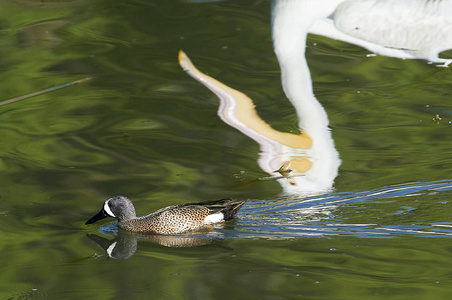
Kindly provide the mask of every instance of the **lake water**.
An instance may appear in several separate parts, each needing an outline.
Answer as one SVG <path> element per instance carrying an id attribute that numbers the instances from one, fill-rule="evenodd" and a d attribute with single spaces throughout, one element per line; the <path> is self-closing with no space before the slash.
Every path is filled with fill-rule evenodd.
<path id="1" fill-rule="evenodd" d="M 270 1 L 179 1 L 9 0 L 0 2 L 0 102 L 86 78 L 90 80 L 0 106 L 0 244 L 1 254 L 0 299 L 383 299 L 450 299 L 452 295 L 452 177 L 449 172 L 452 166 L 452 72 L 421 59 L 405 59 L 375 54 L 362 47 L 320 35 L 309 34 L 306 41 L 306 56 L 313 93 L 328 115 L 331 132 L 323 132 L 340 157 L 328 183 L 334 187 L 316 191 L 288 190 L 262 167 L 262 144 L 223 121 L 217 113 L 219 98 L 184 72 L 178 62 L 178 51 L 184 49 L 198 69 L 251 98 L 261 119 L 280 132 L 298 133 L 299 116 L 283 91 L 280 67 L 272 42 L 271 5 Z M 229 197 L 247 201 L 235 220 L 224 225 L 175 237 L 153 236 L 132 236 L 118 230 L 113 219 L 87 226 L 83 223 L 96 213 L 107 198 L 120 194 L 130 197 L 141 215 L 169 205 Z M 309 176 L 300 174 L 292 178 L 303 180 Z"/>

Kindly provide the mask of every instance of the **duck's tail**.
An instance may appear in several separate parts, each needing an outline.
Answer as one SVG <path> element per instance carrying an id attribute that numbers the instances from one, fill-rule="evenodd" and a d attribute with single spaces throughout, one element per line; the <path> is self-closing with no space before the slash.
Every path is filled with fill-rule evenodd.
<path id="1" fill-rule="evenodd" d="M 224 220 L 227 221 L 233 219 L 241 208 L 244 205 L 245 201 L 232 201 L 231 203 L 224 208 L 220 210 L 224 215 Z"/>

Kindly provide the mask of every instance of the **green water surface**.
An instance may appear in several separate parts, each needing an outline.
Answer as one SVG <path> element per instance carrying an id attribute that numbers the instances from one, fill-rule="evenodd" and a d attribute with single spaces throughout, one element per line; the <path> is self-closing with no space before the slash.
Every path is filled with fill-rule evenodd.
<path id="1" fill-rule="evenodd" d="M 253 98 L 260 116 L 278 131 L 297 131 L 297 115 L 282 91 L 279 66 L 272 47 L 270 1 L 186 1 L 0 0 L 0 101 L 89 77 L 88 81 L 0 107 L 0 299 L 450 299 L 452 295 L 451 181 L 452 153 L 452 106 L 450 102 L 452 75 L 450 68 L 438 68 L 424 61 L 368 56 L 366 49 L 311 34 L 307 43 L 307 57 L 316 97 L 327 110 L 334 140 L 342 161 L 332 193 L 307 197 L 285 197 L 277 181 L 257 181 L 259 177 L 269 176 L 258 167 L 259 145 L 217 117 L 218 99 L 179 67 L 176 53 L 182 48 L 201 70 Z M 120 193 L 132 198 L 140 215 L 168 205 L 227 197 L 248 200 L 235 221 L 199 235 L 191 247 L 167 247 L 159 240 L 142 237 L 131 240 L 137 248 L 120 259 L 108 257 L 109 240 L 129 245 L 129 238 L 118 233 L 112 220 L 87 226 L 83 223 L 99 210 L 104 200 Z M 437 113 L 442 120 L 432 120 Z"/>

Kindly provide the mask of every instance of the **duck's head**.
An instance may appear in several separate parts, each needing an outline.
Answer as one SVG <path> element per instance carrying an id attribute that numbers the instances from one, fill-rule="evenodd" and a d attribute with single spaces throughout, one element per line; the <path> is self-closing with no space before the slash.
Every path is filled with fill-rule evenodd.
<path id="1" fill-rule="evenodd" d="M 90 224 L 94 223 L 99 220 L 103 219 L 107 217 L 112 217 L 118 219 L 119 221 L 132 219 L 136 217 L 135 209 L 131 201 L 127 197 L 123 196 L 116 196 L 106 200 L 100 212 L 88 220 L 85 224 Z"/>

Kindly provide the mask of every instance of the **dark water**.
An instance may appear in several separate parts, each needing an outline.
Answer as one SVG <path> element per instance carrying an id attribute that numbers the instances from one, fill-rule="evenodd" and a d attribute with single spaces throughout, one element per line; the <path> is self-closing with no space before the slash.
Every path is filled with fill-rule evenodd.
<path id="1" fill-rule="evenodd" d="M 0 299 L 284 299 L 449 299 L 452 295 L 451 143 L 452 111 L 450 101 L 452 74 L 449 68 L 439 68 L 422 60 L 406 60 L 382 56 L 368 57 L 369 50 L 317 35 L 308 36 L 306 54 L 315 94 L 327 112 L 334 141 L 342 162 L 332 192 L 302 196 L 285 194 L 276 180 L 257 180 L 269 175 L 258 167 L 259 144 L 221 121 L 217 114 L 218 99 L 179 67 L 176 53 L 183 48 L 199 69 L 251 97 L 261 118 L 280 131 L 297 131 L 297 115 L 282 91 L 279 65 L 272 48 L 270 2 L 266 1 L 181 2 L 175 1 L 0 1 L 0 93 L 2 101 L 87 77 L 91 80 L 0 107 L 0 246 L 1 252 Z M 119 193 L 131 197 L 140 215 L 170 204 L 228 197 L 247 200 L 236 221 L 209 230 L 168 239 L 157 237 L 134 237 L 117 231 L 113 221 L 87 227 L 83 223 L 99 209 L 105 199 Z M 108 250 L 112 243 L 119 246 L 110 256 Z"/>

